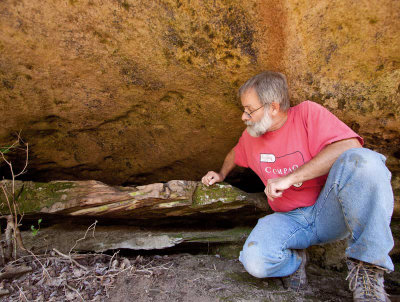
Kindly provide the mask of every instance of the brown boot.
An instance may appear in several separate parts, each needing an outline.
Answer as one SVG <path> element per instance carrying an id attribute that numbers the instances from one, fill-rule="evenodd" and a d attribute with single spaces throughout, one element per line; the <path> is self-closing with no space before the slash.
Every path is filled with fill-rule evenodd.
<path id="1" fill-rule="evenodd" d="M 380 302 L 390 302 L 389 298 L 385 291 L 384 286 L 384 272 L 388 270 L 383 268 L 364 262 L 357 260 L 347 259 L 346 263 L 348 267 L 349 273 L 346 280 L 349 280 L 349 287 L 353 294 L 353 301 L 358 302 L 369 302 L 373 301 Z"/>
<path id="2" fill-rule="evenodd" d="M 286 277 L 282 278 L 283 283 L 285 288 L 290 288 L 296 291 L 297 291 L 306 287 L 307 283 L 307 277 L 305 268 L 306 266 L 307 261 L 307 257 L 306 250 L 304 249 L 302 250 L 295 250 L 295 251 L 302 259 L 302 261 L 299 267 L 293 274 Z"/>

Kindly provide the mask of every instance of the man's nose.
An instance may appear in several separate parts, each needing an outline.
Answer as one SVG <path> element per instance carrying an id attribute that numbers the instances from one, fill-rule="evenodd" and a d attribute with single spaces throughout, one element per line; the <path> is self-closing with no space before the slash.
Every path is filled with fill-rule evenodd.
<path id="1" fill-rule="evenodd" d="M 244 111 L 242 114 L 241 120 L 242 118 L 242 122 L 243 120 L 244 122 L 250 120 L 250 117 L 248 115 L 248 113 L 247 115 Z"/>

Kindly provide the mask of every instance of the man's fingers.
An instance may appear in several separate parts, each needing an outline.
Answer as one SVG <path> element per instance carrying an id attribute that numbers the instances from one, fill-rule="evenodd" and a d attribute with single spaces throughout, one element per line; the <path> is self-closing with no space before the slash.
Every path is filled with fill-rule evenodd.
<path id="1" fill-rule="evenodd" d="M 279 191 L 275 188 L 271 188 L 271 192 L 269 193 L 273 198 L 277 198 L 282 196 L 282 191 Z"/>
<path id="2" fill-rule="evenodd" d="M 216 172 L 210 171 L 202 178 L 202 183 L 208 186 L 213 184 L 217 182 L 218 180 L 218 174 Z"/>
<path id="3" fill-rule="evenodd" d="M 221 179 L 219 175 L 219 174 L 214 173 L 210 178 L 209 183 L 211 185 L 215 184 L 217 182 L 221 181 Z"/>
<path id="4" fill-rule="evenodd" d="M 271 195 L 275 197 L 278 197 L 276 196 L 277 194 L 278 193 L 276 188 L 275 187 L 271 187 L 273 188 L 270 188 L 270 193 L 269 191 L 270 195 Z"/>
<path id="5" fill-rule="evenodd" d="M 215 183 L 215 176 L 213 172 L 211 172 L 208 177 L 208 185 L 211 185 Z"/>
<path id="6" fill-rule="evenodd" d="M 209 177 L 205 176 L 202 178 L 202 183 L 208 186 L 209 184 L 210 186 L 210 181 Z"/>
<path id="7" fill-rule="evenodd" d="M 270 191 L 269 186 L 269 184 L 268 184 L 265 189 L 264 192 L 269 200 L 273 201 L 273 198 L 269 192 Z"/>
<path id="8" fill-rule="evenodd" d="M 272 195 L 273 193 L 273 191 L 272 186 L 269 182 L 266 187 L 265 192 L 267 195 Z"/>
<path id="9" fill-rule="evenodd" d="M 278 190 L 274 185 L 273 183 L 268 183 L 264 191 L 267 196 L 269 200 L 273 201 L 275 198 L 282 197 L 282 191 Z"/>

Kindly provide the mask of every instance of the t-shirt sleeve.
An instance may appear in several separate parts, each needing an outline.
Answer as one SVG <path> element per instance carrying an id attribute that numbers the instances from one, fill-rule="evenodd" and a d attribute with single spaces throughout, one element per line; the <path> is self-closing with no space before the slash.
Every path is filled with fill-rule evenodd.
<path id="1" fill-rule="evenodd" d="M 302 102 L 303 121 L 307 130 L 309 145 L 309 151 L 314 158 L 325 146 L 334 142 L 351 138 L 357 138 L 363 146 L 363 139 L 343 122 L 321 105 L 310 101 Z"/>
<path id="2" fill-rule="evenodd" d="M 239 166 L 248 168 L 249 167 L 245 150 L 245 141 L 245 133 L 243 133 L 239 140 L 239 141 L 235 147 L 234 146 L 235 156 L 235 164 Z"/>

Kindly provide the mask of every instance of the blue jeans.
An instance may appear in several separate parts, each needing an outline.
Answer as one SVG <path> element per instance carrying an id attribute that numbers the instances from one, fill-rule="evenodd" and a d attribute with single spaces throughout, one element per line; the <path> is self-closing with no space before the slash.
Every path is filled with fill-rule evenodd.
<path id="1" fill-rule="evenodd" d="M 288 276 L 297 270 L 301 263 L 301 259 L 295 249 L 304 249 L 312 245 L 330 242 L 348 237 L 348 247 L 346 251 L 346 256 L 383 267 L 392 271 L 394 267 L 388 254 L 394 245 L 390 224 L 394 204 L 393 193 L 390 182 L 391 174 L 385 165 L 386 158 L 380 154 L 365 148 L 354 148 L 346 151 L 338 158 L 330 170 L 327 180 L 316 202 L 313 206 L 295 209 L 289 212 L 277 212 L 261 218 L 247 239 L 240 254 L 239 259 L 250 274 L 259 278 Z"/>

